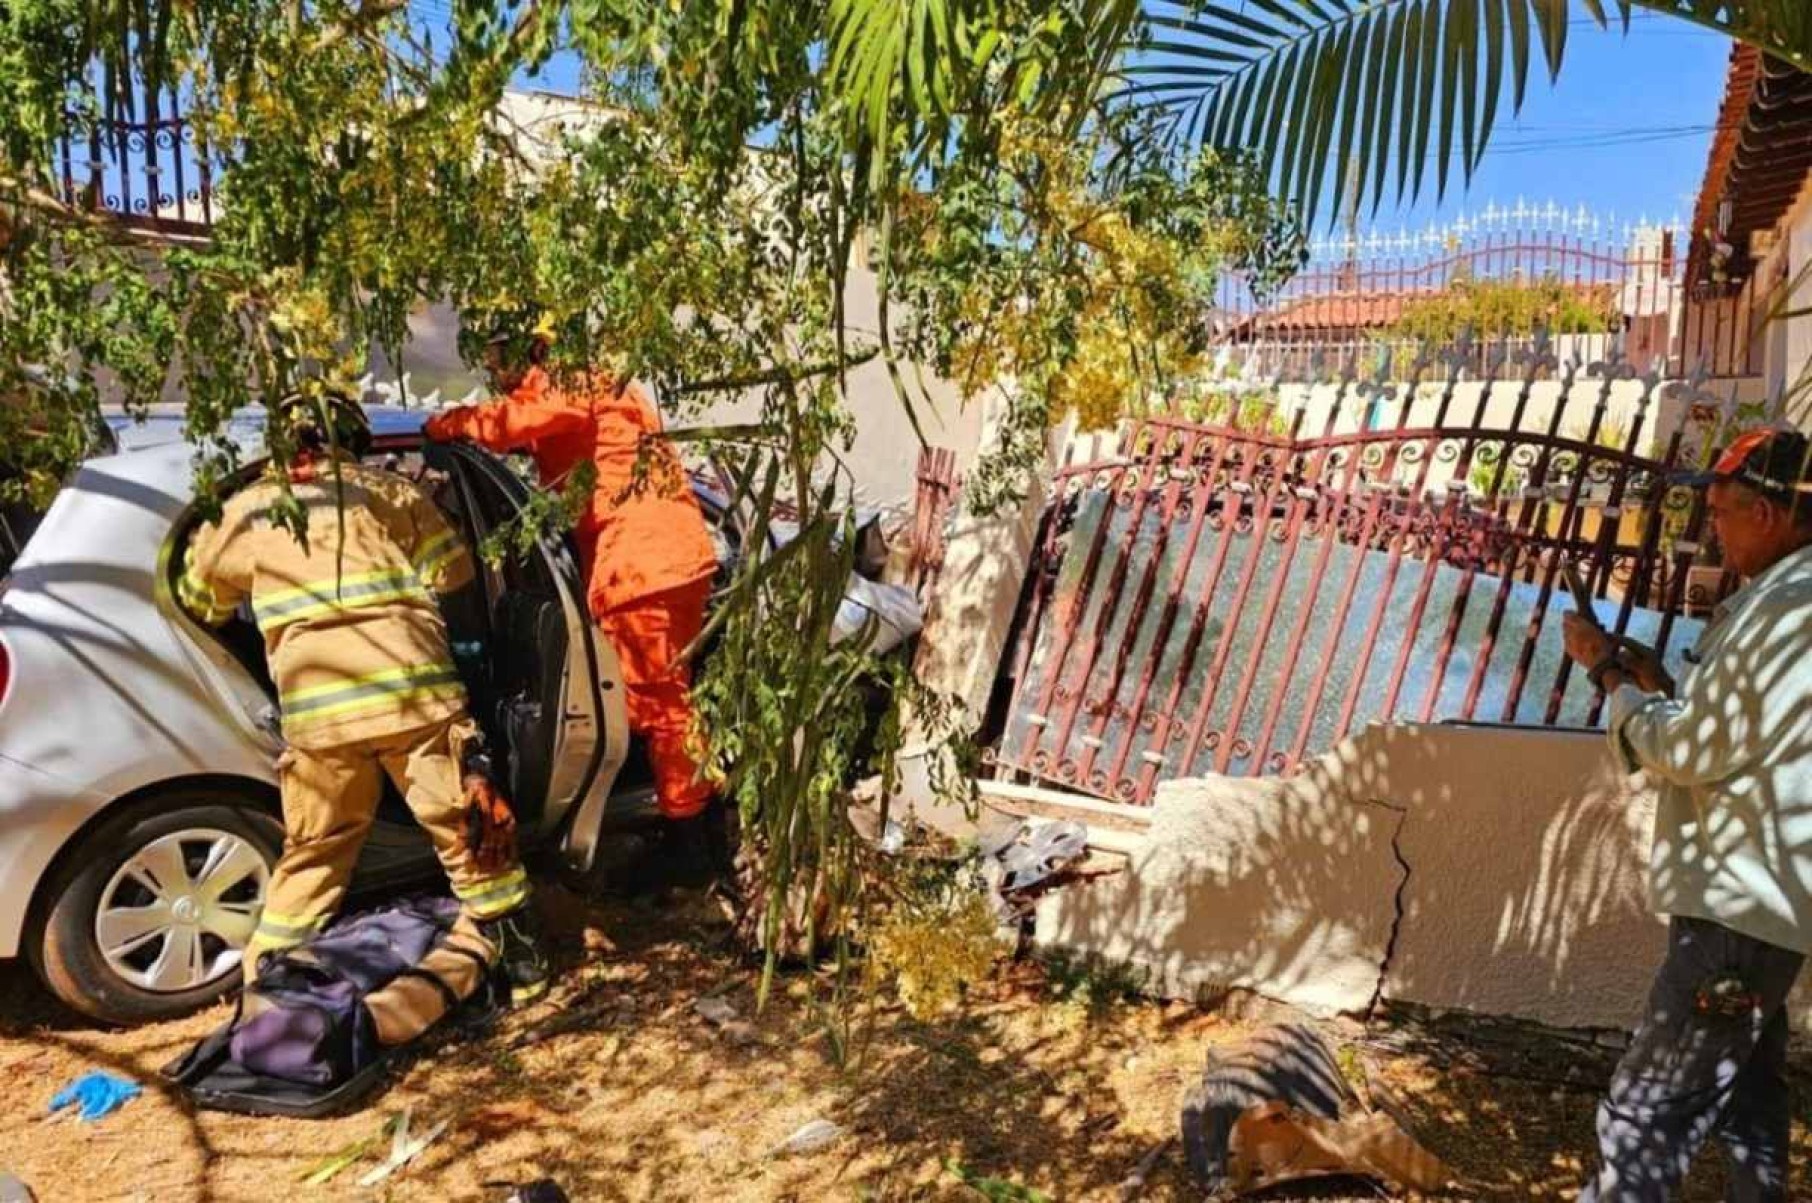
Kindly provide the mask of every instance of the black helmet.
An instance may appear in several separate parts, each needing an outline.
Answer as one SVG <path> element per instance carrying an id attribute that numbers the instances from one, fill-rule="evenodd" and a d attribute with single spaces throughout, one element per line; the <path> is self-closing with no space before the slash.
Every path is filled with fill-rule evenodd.
<path id="1" fill-rule="evenodd" d="M 298 391 L 287 395 L 277 403 L 276 412 L 278 418 L 292 434 L 298 447 L 312 451 L 336 448 L 356 457 L 362 457 L 370 450 L 372 439 L 370 423 L 362 407 L 350 398 L 331 390 L 312 394 Z"/>
<path id="2" fill-rule="evenodd" d="M 529 303 L 505 307 L 469 309 L 462 313 L 458 343 L 462 357 L 475 365 L 482 360 L 487 349 L 496 346 L 503 346 L 505 362 L 525 365 L 535 360 L 538 346 L 542 352 L 555 341 L 555 332 L 548 316 L 540 305 Z"/>

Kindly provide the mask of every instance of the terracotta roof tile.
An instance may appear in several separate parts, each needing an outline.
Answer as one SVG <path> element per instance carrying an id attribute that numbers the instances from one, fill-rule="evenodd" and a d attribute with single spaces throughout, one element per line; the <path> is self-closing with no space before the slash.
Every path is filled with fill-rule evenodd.
<path id="1" fill-rule="evenodd" d="M 1688 279 L 1697 279 L 1708 251 L 1703 234 L 1716 226 L 1718 205 L 1727 196 L 1732 203 L 1731 222 L 1726 238 L 1737 252 L 1732 274 L 1743 272 L 1751 233 L 1775 227 L 1806 185 L 1812 167 L 1812 75 L 1765 56 L 1753 47 L 1738 45 L 1732 50 L 1723 100 L 1694 217 Z"/>

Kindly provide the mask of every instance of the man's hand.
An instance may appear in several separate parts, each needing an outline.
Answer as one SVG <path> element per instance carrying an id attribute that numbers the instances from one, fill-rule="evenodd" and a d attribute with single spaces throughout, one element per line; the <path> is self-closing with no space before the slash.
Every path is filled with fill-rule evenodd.
<path id="1" fill-rule="evenodd" d="M 1645 691 L 1671 696 L 1676 688 L 1674 680 L 1655 651 L 1645 645 L 1629 639 L 1617 639 L 1618 658 L 1634 679 L 1636 684 Z"/>
<path id="2" fill-rule="evenodd" d="M 466 838 L 468 847 L 480 872 L 493 873 L 508 867 L 516 858 L 516 823 L 509 804 L 497 791 L 488 777 L 481 774 L 468 774 L 464 779 L 464 795 L 467 803 L 466 820 Z"/>
<path id="3" fill-rule="evenodd" d="M 1574 611 L 1563 614 L 1563 635 L 1566 654 L 1579 666 L 1589 671 L 1611 656 L 1615 651 L 1617 646 L 1612 637 L 1595 623 Z"/>

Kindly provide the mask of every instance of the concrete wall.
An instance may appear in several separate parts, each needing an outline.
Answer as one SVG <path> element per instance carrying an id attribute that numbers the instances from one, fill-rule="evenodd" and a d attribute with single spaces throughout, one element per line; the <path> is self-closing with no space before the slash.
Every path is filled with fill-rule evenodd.
<path id="1" fill-rule="evenodd" d="M 855 425 L 854 442 L 844 457 L 855 483 L 855 496 L 859 505 L 901 512 L 910 511 L 916 494 L 916 476 L 920 438 L 883 362 L 876 359 L 849 372 L 848 402 Z M 907 364 L 903 368 L 920 428 L 927 443 L 955 451 L 958 473 L 967 474 L 974 462 L 983 437 L 983 407 L 979 400 L 966 403 L 958 387 L 927 370 L 919 371 Z M 874 345 L 878 340 L 877 277 L 864 267 L 851 267 L 846 294 L 846 319 L 851 345 Z M 701 409 L 682 412 L 669 419 L 684 424 L 724 424 L 751 421 L 760 414 L 759 396 L 726 397 Z"/>
<path id="2" fill-rule="evenodd" d="M 853 481 L 856 504 L 899 513 L 910 512 L 915 496 L 920 430 L 926 443 L 956 451 L 958 472 L 966 473 L 973 464 L 982 433 L 980 404 L 967 404 L 957 387 L 930 372 L 904 368 L 916 400 L 916 430 L 884 364 L 876 360 L 849 373 L 848 400 L 856 431 L 844 459 Z M 457 352 L 458 316 L 445 305 L 427 308 L 410 319 L 411 339 L 398 365 L 375 355 L 371 370 L 381 380 L 396 380 L 409 373 L 409 396 L 450 402 L 488 391 L 483 380 L 464 365 Z M 607 111 L 574 98 L 529 90 L 510 89 L 503 96 L 499 117 L 532 162 L 542 163 L 563 155 L 562 138 L 568 134 L 579 135 L 613 118 Z M 845 301 L 847 331 L 853 345 L 872 345 L 878 341 L 877 280 L 859 253 L 849 273 Z M 657 397 L 670 424 L 678 426 L 735 424 L 751 421 L 760 414 L 759 396 L 724 397 L 702 406 L 674 406 Z"/>
<path id="3" fill-rule="evenodd" d="M 1786 419 L 1812 430 L 1812 312 L 1790 317 L 1784 314 L 1812 308 L 1812 174 L 1808 174 L 1798 195 L 1777 225 L 1754 240 L 1749 249 L 1756 256 L 1748 289 L 1741 297 L 1698 303 L 1705 315 L 1689 323 L 1688 331 L 1703 330 L 1707 340 L 1717 340 L 1727 347 L 1743 336 L 1731 332 L 1738 327 L 1752 328 L 1748 368 L 1759 374 L 1743 399 L 1769 402 L 1765 417 Z M 1688 346 L 1687 363 L 1693 363 L 1698 349 Z"/>
<path id="4" fill-rule="evenodd" d="M 1531 389 L 1517 429 L 1540 434 L 1553 426 L 1559 436 L 1584 439 L 1600 397 L 1606 398 L 1606 411 L 1598 437 L 1623 445 L 1648 386 L 1638 381 L 1605 381 L 1581 379 L 1568 391 L 1557 381 L 1539 381 Z M 1286 384 L 1280 388 L 1281 410 L 1286 417 L 1303 410 L 1303 437 L 1319 436 L 1326 427 L 1332 410 L 1334 434 L 1363 430 L 1372 406 L 1339 385 Z M 1488 430 L 1509 430 L 1522 387 L 1517 381 L 1485 382 L 1465 381 L 1456 386 L 1446 412 L 1446 427 L 1478 425 Z M 1446 388 L 1443 384 L 1428 383 L 1417 386 L 1405 418 L 1403 402 L 1395 397 L 1376 403 L 1377 418 L 1388 426 L 1416 429 L 1432 426 Z M 1664 395 L 1653 396 L 1637 447 L 1642 454 L 1659 454 L 1678 422 L 1682 407 Z"/>
<path id="5" fill-rule="evenodd" d="M 1812 310 L 1812 176 L 1784 224 L 1781 235 L 1787 260 L 1787 281 L 1792 291 L 1786 307 L 1790 311 Z M 1771 335 L 1780 343 L 1779 372 L 1771 382 L 1777 394 L 1790 394 L 1796 389 L 1805 389 L 1812 380 L 1812 313 L 1780 320 Z M 1805 429 L 1812 430 L 1812 396 L 1789 397 L 1787 417 Z"/>
<path id="6" fill-rule="evenodd" d="M 854 441 L 844 458 L 854 481 L 854 495 L 859 505 L 904 513 L 911 509 L 915 495 L 919 438 L 882 362 L 875 360 L 850 372 L 848 400 L 855 426 Z M 389 363 L 381 354 L 374 356 L 373 372 L 378 381 L 394 381 L 407 372 L 410 398 L 444 404 L 489 393 L 484 381 L 462 363 L 457 350 L 458 318 L 452 309 L 444 305 L 427 308 L 410 319 L 411 338 L 400 363 Z M 917 417 L 927 442 L 956 451 L 958 472 L 967 473 L 974 461 L 982 434 L 981 405 L 965 404 L 958 388 L 928 372 L 918 373 L 905 369 L 916 396 L 922 379 L 925 395 L 918 398 Z M 704 405 L 662 406 L 668 423 L 675 426 L 736 424 L 753 421 L 760 415 L 760 397 L 752 395 L 722 397 Z M 876 279 L 872 273 L 860 268 L 850 273 L 847 304 L 851 344 L 873 344 L 877 320 Z"/>
<path id="7" fill-rule="evenodd" d="M 1626 1027 L 1636 1018 L 1663 948 L 1664 926 L 1646 906 L 1646 860 L 1654 798 L 1641 779 L 1621 775 L 1598 734 L 1428 725 L 1371 727 L 1291 779 L 1190 779 L 1161 786 L 1142 839 L 1130 847 L 1126 871 L 1050 895 L 1036 917 L 1039 941 L 1145 967 L 1157 992 L 1183 998 L 1236 986 L 1322 1013 L 1362 1011 L 1376 998 L 1513 1016 L 1568 1027 Z M 1812 1020 L 1812 994 L 1795 999 L 1796 1020 Z"/>
<path id="8" fill-rule="evenodd" d="M 993 513 L 976 513 L 972 494 L 959 494 L 956 511 L 948 526 L 945 560 L 927 596 L 926 620 L 914 669 L 920 683 L 961 703 L 970 730 L 980 726 L 1001 671 L 1009 637 L 1033 551 L 1040 515 L 1046 503 L 1064 432 L 1053 432 L 1046 445 L 1046 463 L 1029 480 L 1024 498 L 1016 505 L 1005 505 Z M 997 398 L 987 406 L 985 432 L 980 443 L 983 455 L 1000 443 L 1005 400 Z"/>

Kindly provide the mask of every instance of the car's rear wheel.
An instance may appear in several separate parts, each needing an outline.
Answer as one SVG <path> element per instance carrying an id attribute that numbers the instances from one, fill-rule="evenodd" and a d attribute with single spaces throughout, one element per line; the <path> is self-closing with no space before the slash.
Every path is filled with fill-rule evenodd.
<path id="1" fill-rule="evenodd" d="M 218 998 L 239 981 L 242 952 L 255 927 L 281 843 L 281 826 L 262 808 L 221 790 L 187 790 L 140 802 L 96 827 L 73 849 L 42 899 L 43 922 L 31 958 L 43 982 L 66 1004 L 97 1019 L 126 1025 L 176 1017 Z"/>

